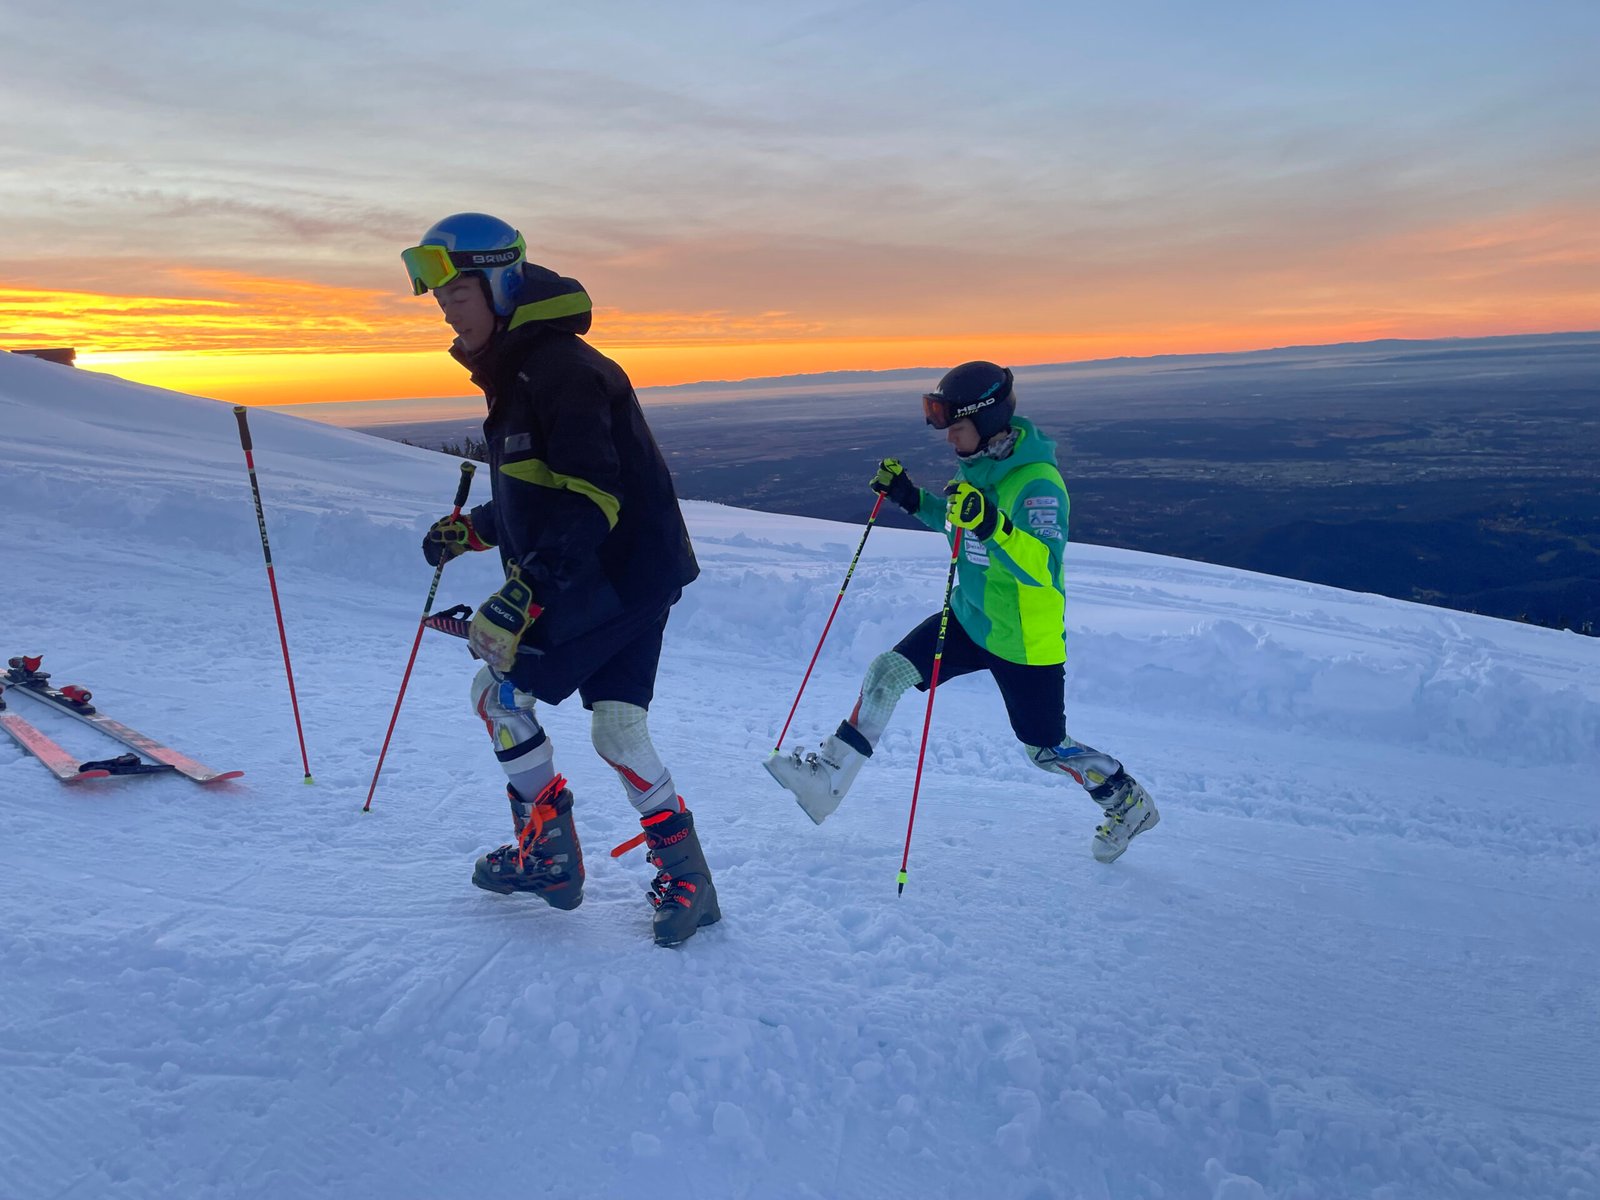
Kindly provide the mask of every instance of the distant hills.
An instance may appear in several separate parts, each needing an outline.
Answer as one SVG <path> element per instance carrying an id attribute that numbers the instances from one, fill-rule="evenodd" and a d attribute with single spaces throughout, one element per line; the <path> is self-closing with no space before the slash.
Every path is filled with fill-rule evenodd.
<path id="1" fill-rule="evenodd" d="M 1057 441 L 1072 497 L 1072 538 L 1210 562 L 1591 633 L 1600 625 L 1600 331 L 1469 339 L 1401 340 L 1018 367 L 1019 407 Z M 942 439 L 922 424 L 918 395 L 944 368 L 851 372 L 649 389 L 642 396 L 684 496 L 787 513 L 859 522 L 871 503 L 864 483 L 879 457 L 894 453 L 928 485 L 944 482 L 954 465 Z M 462 440 L 478 427 L 477 418 L 373 427 L 372 431 L 425 444 Z"/>

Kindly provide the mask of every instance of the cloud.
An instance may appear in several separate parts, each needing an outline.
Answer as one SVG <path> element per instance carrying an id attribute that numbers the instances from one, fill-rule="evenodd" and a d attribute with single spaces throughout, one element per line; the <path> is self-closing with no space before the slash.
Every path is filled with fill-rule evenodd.
<path id="1" fill-rule="evenodd" d="M 802 0 L 789 6 L 604 4 L 540 9 L 489 0 L 445 13 L 430 1 L 218 5 L 205 0 L 22 6 L 0 41 L 0 104 L 21 113 L 0 166 L 0 209 L 20 234 L 0 242 L 5 326 L 14 336 L 227 354 L 271 345 L 295 355 L 438 345 L 438 315 L 406 294 L 396 255 L 441 214 L 470 208 L 499 213 L 523 229 L 533 258 L 583 279 L 600 305 L 597 335 L 682 349 L 739 343 L 819 347 L 1017 336 L 1077 345 L 1213 330 L 1218 337 L 1343 335 L 1355 327 L 1404 333 L 1412 322 L 1540 318 L 1574 326 L 1591 307 L 1600 126 L 1574 118 L 1600 102 L 1591 53 L 1600 8 L 1556 3 L 1538 20 L 1477 7 L 1447 22 L 1367 3 L 1316 13 L 1289 5 L 1237 14 L 1172 2 L 1130 10 L 996 1 L 979 20 L 950 0 Z"/>

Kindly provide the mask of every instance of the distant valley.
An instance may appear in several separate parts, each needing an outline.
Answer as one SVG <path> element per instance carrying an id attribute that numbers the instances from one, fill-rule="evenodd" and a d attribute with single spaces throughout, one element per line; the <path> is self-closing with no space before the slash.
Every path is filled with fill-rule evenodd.
<path id="1" fill-rule="evenodd" d="M 1211 562 L 1594 634 L 1600 623 L 1600 333 L 1432 341 L 1387 342 L 1020 368 L 1019 410 L 1056 440 L 1071 494 L 1072 539 Z M 862 522 L 873 502 L 865 483 L 880 456 L 897 454 L 925 487 L 941 485 L 954 463 L 940 436 L 921 423 L 919 396 L 940 374 L 932 369 L 648 390 L 641 396 L 683 496 L 770 511 Z M 478 425 L 466 420 L 372 426 L 368 431 L 431 446 L 463 441 Z M 911 524 L 895 512 L 888 523 Z"/>

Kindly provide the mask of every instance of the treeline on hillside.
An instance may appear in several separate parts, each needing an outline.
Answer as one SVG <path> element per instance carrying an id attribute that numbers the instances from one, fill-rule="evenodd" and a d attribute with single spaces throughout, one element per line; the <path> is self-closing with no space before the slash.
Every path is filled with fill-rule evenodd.
<path id="1" fill-rule="evenodd" d="M 469 436 L 462 442 L 449 442 L 438 445 L 422 446 L 405 438 L 400 439 L 400 443 L 436 451 L 457 458 L 464 458 L 481 462 L 487 462 L 486 442 Z"/>

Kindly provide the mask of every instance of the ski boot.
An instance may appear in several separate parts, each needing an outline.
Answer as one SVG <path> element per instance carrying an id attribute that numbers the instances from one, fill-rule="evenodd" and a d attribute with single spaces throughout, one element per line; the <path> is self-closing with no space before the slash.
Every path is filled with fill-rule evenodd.
<path id="1" fill-rule="evenodd" d="M 477 887 L 497 893 L 532 892 L 557 909 L 572 910 L 581 903 L 585 870 L 572 812 L 573 797 L 558 774 L 530 805 L 508 784 L 507 791 L 518 839 L 477 859 L 471 881 Z"/>
<path id="2" fill-rule="evenodd" d="M 1159 813 L 1145 788 L 1121 769 L 1088 794 L 1103 808 L 1106 820 L 1096 828 L 1092 846 L 1094 857 L 1100 862 L 1109 863 L 1121 856 L 1126 850 L 1133 837 L 1155 826 L 1160 821 Z"/>
<path id="3" fill-rule="evenodd" d="M 715 888 L 695 830 L 692 813 L 683 807 L 681 797 L 677 811 L 666 809 L 641 819 L 650 862 L 658 869 L 647 896 L 654 909 L 652 921 L 654 939 L 657 945 L 674 946 L 686 941 L 702 926 L 716 923 L 721 917 Z"/>
<path id="4" fill-rule="evenodd" d="M 774 752 L 763 765 L 779 784 L 791 792 L 800 806 L 815 824 L 819 825 L 835 811 L 863 765 L 872 754 L 872 747 L 849 722 L 842 722 L 836 734 L 828 736 L 816 752 L 804 754 L 797 747 L 787 757 Z"/>

